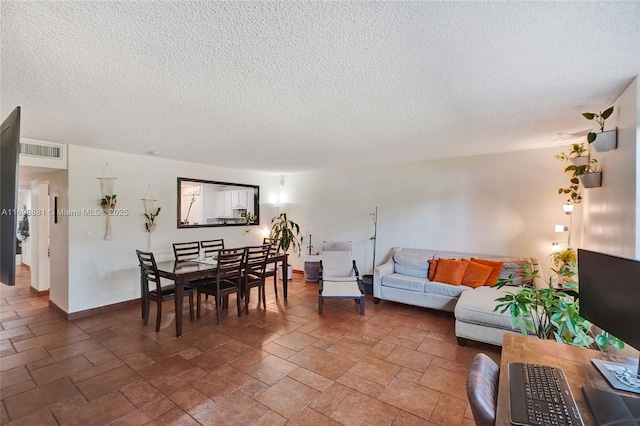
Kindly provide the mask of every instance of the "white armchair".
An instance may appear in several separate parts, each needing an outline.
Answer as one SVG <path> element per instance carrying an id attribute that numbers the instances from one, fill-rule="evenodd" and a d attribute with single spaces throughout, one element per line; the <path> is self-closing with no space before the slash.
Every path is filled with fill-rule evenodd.
<path id="1" fill-rule="evenodd" d="M 323 315 L 323 308 L 324 298 L 332 298 L 353 299 L 360 304 L 360 314 L 364 316 L 365 304 L 365 294 L 364 287 L 360 279 L 356 263 L 352 256 L 352 246 L 351 242 L 324 242 L 322 246 L 322 260 L 320 260 L 318 313 Z"/>

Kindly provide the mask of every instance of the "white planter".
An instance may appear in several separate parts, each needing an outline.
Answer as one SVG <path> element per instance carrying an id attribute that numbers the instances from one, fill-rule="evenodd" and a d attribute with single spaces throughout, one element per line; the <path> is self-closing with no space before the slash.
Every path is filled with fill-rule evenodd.
<path id="1" fill-rule="evenodd" d="M 617 149 L 617 129 L 598 133 L 597 132 L 595 141 L 590 144 L 597 152 L 604 152 Z"/>
<path id="2" fill-rule="evenodd" d="M 602 184 L 602 172 L 594 172 L 590 173 L 586 173 L 579 176 L 580 180 L 582 184 L 585 188 L 589 188 L 600 187 Z"/>
<path id="3" fill-rule="evenodd" d="M 287 265 L 287 281 L 291 281 L 292 279 L 293 270 L 292 269 L 292 265 Z M 282 280 L 282 266 L 278 266 L 278 278 L 281 282 Z"/>
<path id="4" fill-rule="evenodd" d="M 578 166 L 585 165 L 589 163 L 589 157 L 587 156 L 580 156 L 571 159 L 571 163 L 576 166 Z"/>

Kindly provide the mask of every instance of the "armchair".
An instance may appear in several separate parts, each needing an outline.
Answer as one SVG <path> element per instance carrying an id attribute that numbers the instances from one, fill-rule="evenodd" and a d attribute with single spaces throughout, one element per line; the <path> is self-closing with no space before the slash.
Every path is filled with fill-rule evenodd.
<path id="1" fill-rule="evenodd" d="M 323 242 L 322 249 L 322 260 L 320 261 L 319 278 L 319 290 L 318 313 L 323 315 L 323 310 L 324 298 L 332 298 L 353 299 L 360 304 L 360 314 L 364 316 L 365 306 L 365 293 L 355 261 L 352 256 L 352 246 L 351 242 Z"/>

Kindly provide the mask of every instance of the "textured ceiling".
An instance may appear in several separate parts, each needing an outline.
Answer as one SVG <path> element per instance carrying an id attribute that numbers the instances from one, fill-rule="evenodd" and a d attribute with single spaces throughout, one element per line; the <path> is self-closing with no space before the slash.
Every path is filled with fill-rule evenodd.
<path id="1" fill-rule="evenodd" d="M 158 150 L 163 157 L 222 166 L 280 173 L 306 170 L 420 160 L 547 147 L 568 142 L 567 134 L 591 128 L 580 112 L 601 110 L 609 106 L 640 71 L 640 2 L 181 2 L 165 1 L 115 2 L 1 1 L 1 113 L 4 118 L 17 104 L 22 107 L 22 137 L 142 154 Z"/>

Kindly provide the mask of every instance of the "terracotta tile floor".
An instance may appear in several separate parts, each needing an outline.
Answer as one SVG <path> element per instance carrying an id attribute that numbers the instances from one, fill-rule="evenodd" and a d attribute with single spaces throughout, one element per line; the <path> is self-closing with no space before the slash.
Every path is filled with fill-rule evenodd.
<path id="1" fill-rule="evenodd" d="M 103 424 L 134 425 L 182 424 L 225 425 L 431 425 L 474 425 L 466 398 L 465 383 L 469 365 L 476 352 L 485 352 L 499 363 L 500 348 L 471 342 L 466 348 L 456 345 L 453 314 L 385 302 L 375 305 L 368 295 L 365 316 L 360 316 L 354 301 L 326 300 L 323 317 L 317 314 L 317 284 L 305 282 L 301 274 L 294 274 L 287 300 L 274 297 L 272 280 L 267 283 L 267 310 L 257 307 L 256 289 L 249 314 L 238 318 L 235 309 L 223 312 L 222 325 L 216 325 L 212 302 L 205 302 L 202 318 L 191 323 L 185 308 L 184 335 L 176 339 L 173 301 L 165 302 L 161 332 L 154 333 L 154 303 L 149 326 L 142 326 L 139 308 L 130 308 L 67 322 L 48 306 L 48 297 L 36 297 L 30 293 L 28 267 L 19 267 L 16 287 L 0 286 L 0 344 L 1 424 L 22 425 L 99 425 Z"/>

